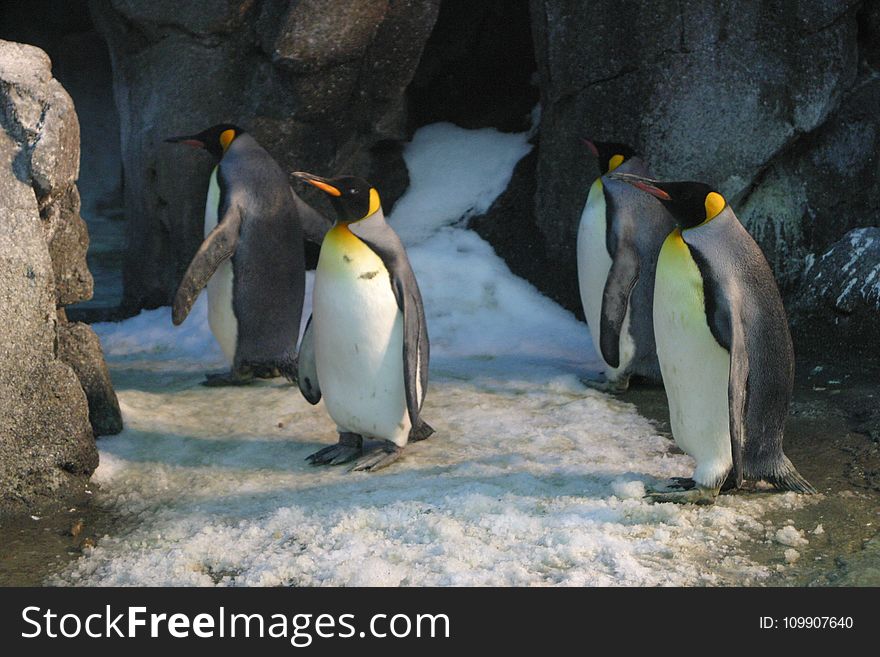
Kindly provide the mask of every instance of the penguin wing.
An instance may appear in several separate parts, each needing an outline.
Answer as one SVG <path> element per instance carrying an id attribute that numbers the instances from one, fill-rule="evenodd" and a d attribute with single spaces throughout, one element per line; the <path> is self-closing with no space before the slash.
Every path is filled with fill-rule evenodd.
<path id="1" fill-rule="evenodd" d="M 314 406 L 321 400 L 321 392 L 318 380 L 314 347 L 314 337 L 312 327 L 312 319 L 310 315 L 300 346 L 298 356 L 298 386 L 305 399 Z"/>
<path id="2" fill-rule="evenodd" d="M 730 353 L 730 366 L 728 386 L 729 426 L 733 472 L 737 487 L 741 487 L 743 480 L 743 456 L 745 441 L 746 401 L 748 396 L 749 360 L 745 344 L 745 329 L 737 301 L 741 295 L 734 289 L 731 276 L 723 276 L 723 272 L 716 272 L 709 264 L 707 259 L 692 242 L 688 242 L 693 259 L 697 264 L 703 280 L 705 310 L 709 327 L 716 341 Z"/>
<path id="3" fill-rule="evenodd" d="M 402 312 L 404 329 L 403 344 L 403 361 L 405 388 L 408 411 L 413 428 L 420 427 L 419 416 L 428 382 L 429 344 L 423 305 L 419 289 L 409 263 L 405 261 L 404 266 L 399 264 L 395 269 L 388 268 L 392 278 L 392 286 L 398 305 Z"/>
<path id="4" fill-rule="evenodd" d="M 745 345 L 745 332 L 741 322 L 731 323 L 730 370 L 728 392 L 729 415 L 733 471 L 737 488 L 741 487 L 743 482 L 743 465 L 745 438 L 746 406 L 748 391 L 748 382 L 749 368 L 748 355 Z"/>
<path id="5" fill-rule="evenodd" d="M 326 234 L 332 226 L 332 222 L 293 192 L 293 196 L 305 239 L 306 239 L 316 244 L 321 245 Z"/>
<path id="6" fill-rule="evenodd" d="M 612 367 L 618 367 L 620 362 L 619 346 L 622 327 L 626 314 L 631 293 L 639 277 L 639 256 L 633 245 L 627 241 L 618 243 L 613 258 L 611 267 L 605 284 L 602 301 L 600 331 L 600 347 L 604 361 Z"/>
<path id="7" fill-rule="evenodd" d="M 237 206 L 229 202 L 229 197 L 220 200 L 221 211 L 217 225 L 207 236 L 193 258 L 179 286 L 173 303 L 172 320 L 174 325 L 179 325 L 186 319 L 197 297 L 221 263 L 234 254 L 239 240 L 241 224 L 241 212 Z"/>

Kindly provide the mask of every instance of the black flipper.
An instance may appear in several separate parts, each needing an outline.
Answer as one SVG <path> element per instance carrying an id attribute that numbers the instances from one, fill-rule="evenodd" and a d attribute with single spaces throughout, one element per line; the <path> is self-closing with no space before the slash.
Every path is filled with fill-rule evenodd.
<path id="1" fill-rule="evenodd" d="M 312 318 L 310 316 L 300 346 L 298 356 L 298 371 L 297 378 L 299 389 L 306 400 L 313 405 L 317 404 L 322 397 L 318 379 L 314 348 L 314 337 L 312 329 Z"/>
<path id="2" fill-rule="evenodd" d="M 199 294 L 220 264 L 234 254 L 239 240 L 241 221 L 241 214 L 236 206 L 226 203 L 220 203 L 223 210 L 217 225 L 205 239 L 193 258 L 178 288 L 173 305 L 172 320 L 174 325 L 179 325 L 185 320 Z"/>
<path id="3" fill-rule="evenodd" d="M 639 276 L 639 257 L 635 249 L 627 242 L 618 243 L 604 289 L 603 295 L 600 328 L 600 347 L 603 358 L 608 365 L 616 369 L 620 363 L 619 343 L 622 327 L 628 307 L 630 296 Z"/>
<path id="4" fill-rule="evenodd" d="M 425 318 L 420 293 L 411 269 L 407 266 L 396 271 L 388 270 L 392 275 L 392 285 L 398 305 L 403 314 L 404 335 L 403 340 L 403 357 L 405 390 L 409 417 L 414 429 L 420 426 L 419 414 L 427 386 L 429 349 Z"/>
<path id="5" fill-rule="evenodd" d="M 743 464 L 745 440 L 745 421 L 747 410 L 749 367 L 748 353 L 745 346 L 744 328 L 740 322 L 731 318 L 730 371 L 728 389 L 729 419 L 729 426 L 733 467 L 732 472 L 736 489 L 740 488 L 743 483 L 744 471 Z"/>
<path id="6" fill-rule="evenodd" d="M 294 201 L 298 214 L 302 228 L 304 238 L 318 245 L 321 245 L 326 234 L 332 226 L 332 222 L 304 201 L 297 195 L 293 193 Z"/>

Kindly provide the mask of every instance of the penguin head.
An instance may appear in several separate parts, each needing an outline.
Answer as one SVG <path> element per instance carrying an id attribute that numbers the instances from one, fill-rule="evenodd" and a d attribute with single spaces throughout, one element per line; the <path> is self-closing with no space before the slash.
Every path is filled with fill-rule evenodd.
<path id="1" fill-rule="evenodd" d="M 727 203 L 723 196 L 708 184 L 694 181 L 670 182 L 653 180 L 630 174 L 611 174 L 612 178 L 624 181 L 658 198 L 682 229 L 693 228 L 712 220 L 725 209 Z"/>
<path id="2" fill-rule="evenodd" d="M 327 179 L 305 172 L 293 172 L 293 175 L 316 187 L 328 195 L 341 223 L 350 223 L 362 220 L 372 215 L 380 209 L 381 203 L 378 192 L 372 185 L 362 178 L 351 176 L 341 176 Z"/>
<path id="3" fill-rule="evenodd" d="M 164 140 L 169 143 L 181 143 L 198 148 L 202 148 L 208 151 L 215 159 L 220 160 L 233 141 L 246 131 L 231 123 L 220 123 L 194 135 L 174 137 Z"/>
<path id="4" fill-rule="evenodd" d="M 597 159 L 601 176 L 611 172 L 618 167 L 626 160 L 636 155 L 635 151 L 628 145 L 619 143 L 594 141 L 584 138 L 583 141 Z"/>

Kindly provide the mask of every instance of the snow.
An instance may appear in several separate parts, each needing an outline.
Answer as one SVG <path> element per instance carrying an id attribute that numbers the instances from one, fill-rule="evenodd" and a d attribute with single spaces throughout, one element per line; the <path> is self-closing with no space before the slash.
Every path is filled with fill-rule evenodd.
<path id="1" fill-rule="evenodd" d="M 409 245 L 431 236 L 437 227 L 454 222 L 461 222 L 472 216 L 484 213 L 496 198 L 507 186 L 516 163 L 531 150 L 527 133 L 501 133 L 494 129 L 465 130 L 448 123 L 435 123 L 417 131 L 405 155 L 410 177 L 410 188 L 395 206 L 392 223 L 403 241 Z"/>
<path id="2" fill-rule="evenodd" d="M 198 385 L 205 371 L 223 368 L 223 358 L 207 327 L 204 300 L 200 299 L 182 327 L 172 328 L 169 308 L 145 312 L 121 324 L 97 324 L 127 423 L 122 435 L 101 439 L 96 498 L 124 521 L 48 583 L 106 585 L 674 585 L 756 583 L 771 572 L 748 557 L 750 542 L 764 539 L 766 514 L 801 507 L 806 499 L 792 493 L 722 496 L 713 508 L 644 502 L 644 488 L 670 476 L 689 476 L 694 465 L 627 402 L 587 389 L 580 380 L 600 371 L 585 325 L 512 273 L 484 241 L 461 225 L 464 216 L 484 210 L 504 187 L 517 160 L 529 150 L 525 136 L 462 129 L 442 123 L 419 130 L 405 152 L 412 185 L 388 219 L 404 237 L 424 298 L 432 349 L 431 378 L 423 414 L 437 432 L 428 440 L 408 446 L 403 459 L 379 473 L 349 473 L 342 467 L 314 468 L 303 462 L 306 456 L 337 437 L 322 404 L 312 407 L 290 386 L 276 380 L 242 388 L 206 388 Z"/>
<path id="3" fill-rule="evenodd" d="M 780 544 L 794 547 L 808 544 L 809 542 L 804 536 L 804 532 L 797 530 L 793 525 L 788 525 L 779 529 L 778 529 L 775 535 L 775 540 Z"/>

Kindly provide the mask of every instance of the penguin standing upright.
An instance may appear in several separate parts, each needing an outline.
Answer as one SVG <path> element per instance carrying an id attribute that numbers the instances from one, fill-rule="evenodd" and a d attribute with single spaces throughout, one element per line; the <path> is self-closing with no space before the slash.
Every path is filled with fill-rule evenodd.
<path id="1" fill-rule="evenodd" d="M 293 174 L 329 195 L 338 219 L 322 243 L 313 291 L 313 313 L 301 343 L 299 387 L 307 400 L 315 405 L 323 396 L 328 413 L 338 426 L 339 443 L 320 450 L 306 459 L 315 464 L 340 464 L 360 457 L 351 469 L 375 471 L 397 460 L 409 440 L 424 440 L 434 432 L 420 417 L 428 379 L 429 343 L 421 295 L 404 248 L 398 236 L 385 220 L 377 190 L 360 178 L 346 176 L 327 179 L 297 171 Z M 363 455 L 363 438 L 383 439 L 382 447 Z"/>
<path id="2" fill-rule="evenodd" d="M 208 375 L 204 385 L 244 385 L 257 377 L 285 376 L 292 379 L 296 373 L 296 344 L 299 333 L 305 285 L 303 237 L 320 242 L 331 223 L 295 195 L 283 170 L 251 135 L 233 124 L 219 124 L 195 135 L 171 138 L 165 141 L 206 149 L 218 162 L 211 173 L 205 212 L 205 239 L 193 258 L 179 286 L 173 305 L 172 321 L 177 326 L 185 320 L 202 288 L 208 286 L 209 325 L 231 367 L 230 373 Z"/>
<path id="3" fill-rule="evenodd" d="M 665 240 L 658 259 L 654 296 L 654 325 L 658 355 L 669 405 L 671 426 L 676 443 L 697 461 L 693 479 L 680 479 L 669 489 L 648 494 L 657 501 L 712 503 L 723 486 L 739 488 L 744 479 L 767 481 L 777 488 L 808 493 L 816 492 L 783 453 L 782 439 L 793 387 L 794 353 L 784 307 L 772 273 L 763 254 L 720 193 L 702 182 L 661 182 L 626 174 L 611 174 L 660 199 L 679 224 Z"/>
<path id="4" fill-rule="evenodd" d="M 626 390 L 632 374 L 659 381 L 660 375 L 655 346 L 652 314 L 654 279 L 657 257 L 664 239 L 675 226 L 674 220 L 660 202 L 607 175 L 613 171 L 649 176 L 648 169 L 642 159 L 626 144 L 584 141 L 598 160 L 600 175 L 592 184 L 580 221 L 577 239 L 578 281 L 583 308 L 596 352 L 602 357 L 605 368 L 605 384 L 593 386 L 612 391 Z"/>

